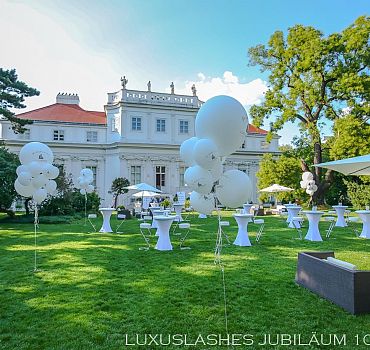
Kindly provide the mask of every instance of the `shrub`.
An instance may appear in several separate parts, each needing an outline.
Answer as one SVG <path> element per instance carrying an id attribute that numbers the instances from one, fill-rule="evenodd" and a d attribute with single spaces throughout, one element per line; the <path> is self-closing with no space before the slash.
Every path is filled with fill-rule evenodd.
<path id="1" fill-rule="evenodd" d="M 370 185 L 368 184 L 358 184 L 354 182 L 346 181 L 345 180 L 345 184 L 347 185 L 347 193 L 350 200 L 351 201 L 354 208 L 358 209 L 363 208 L 368 205 L 370 204 Z"/>

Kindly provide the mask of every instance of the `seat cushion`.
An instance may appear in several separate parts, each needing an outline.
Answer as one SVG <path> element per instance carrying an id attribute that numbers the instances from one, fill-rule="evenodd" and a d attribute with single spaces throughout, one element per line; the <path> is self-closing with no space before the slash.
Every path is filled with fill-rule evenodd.
<path id="1" fill-rule="evenodd" d="M 151 224 L 149 223 L 141 223 L 140 226 L 140 228 L 150 229 L 151 228 Z"/>
<path id="2" fill-rule="evenodd" d="M 255 219 L 253 222 L 256 224 L 263 224 L 264 223 L 264 219 Z"/>
<path id="3" fill-rule="evenodd" d="M 228 221 L 220 221 L 220 226 L 230 226 L 230 222 Z"/>
<path id="4" fill-rule="evenodd" d="M 190 223 L 181 223 L 177 226 L 181 229 L 185 229 L 190 228 Z"/>

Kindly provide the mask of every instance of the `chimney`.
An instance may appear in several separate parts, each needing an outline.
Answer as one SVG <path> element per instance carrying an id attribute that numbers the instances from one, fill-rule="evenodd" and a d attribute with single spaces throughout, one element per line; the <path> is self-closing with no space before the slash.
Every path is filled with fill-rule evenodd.
<path id="1" fill-rule="evenodd" d="M 79 101 L 79 97 L 77 94 L 63 93 L 58 93 L 56 97 L 56 103 L 65 104 L 74 104 L 79 105 L 80 99 Z"/>

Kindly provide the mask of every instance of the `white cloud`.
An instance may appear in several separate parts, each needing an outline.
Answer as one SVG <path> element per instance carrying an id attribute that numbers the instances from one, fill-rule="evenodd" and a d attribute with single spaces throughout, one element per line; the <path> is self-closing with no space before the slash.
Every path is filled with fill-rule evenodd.
<path id="1" fill-rule="evenodd" d="M 203 72 L 198 73 L 198 80 L 192 81 L 187 81 L 184 88 L 177 88 L 176 86 L 175 92 L 179 94 L 189 95 L 191 92 L 191 86 L 195 84 L 198 96 L 201 100 L 205 101 L 214 96 L 219 95 L 228 95 L 234 97 L 246 107 L 255 104 L 261 104 L 264 94 L 267 90 L 267 83 L 259 78 L 246 83 L 241 83 L 238 77 L 234 75 L 231 71 L 225 71 L 222 77 L 206 77 Z"/>

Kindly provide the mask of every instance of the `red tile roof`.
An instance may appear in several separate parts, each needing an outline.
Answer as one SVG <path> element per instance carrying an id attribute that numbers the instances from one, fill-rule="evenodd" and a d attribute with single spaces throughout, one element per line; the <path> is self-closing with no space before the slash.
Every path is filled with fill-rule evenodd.
<path id="1" fill-rule="evenodd" d="M 248 124 L 247 132 L 249 133 L 258 134 L 262 134 L 264 135 L 268 134 L 268 131 L 262 129 L 255 126 L 251 124 Z"/>
<path id="2" fill-rule="evenodd" d="M 106 117 L 105 112 L 91 111 L 87 111 L 83 109 L 77 104 L 67 104 L 55 103 L 55 104 L 47 106 L 27 112 L 23 113 L 17 115 L 17 117 L 24 119 L 47 121 L 59 121 L 81 123 L 86 123 L 99 124 L 106 125 Z"/>
<path id="3" fill-rule="evenodd" d="M 87 111 L 83 109 L 77 104 L 67 104 L 55 103 L 55 104 L 47 106 L 27 112 L 23 113 L 17 115 L 17 117 L 24 119 L 36 120 L 43 121 L 55 121 L 98 124 L 106 125 L 106 116 L 105 112 L 91 111 Z M 259 134 L 266 135 L 268 132 L 255 126 L 248 123 L 247 132 L 253 134 Z"/>

